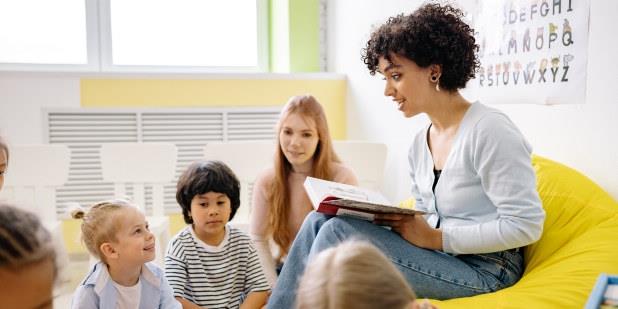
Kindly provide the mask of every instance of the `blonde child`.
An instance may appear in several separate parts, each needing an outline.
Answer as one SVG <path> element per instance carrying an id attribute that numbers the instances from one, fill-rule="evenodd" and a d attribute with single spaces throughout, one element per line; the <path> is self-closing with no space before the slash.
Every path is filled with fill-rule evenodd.
<path id="1" fill-rule="evenodd" d="M 0 135 L 0 189 L 1 191 L 4 183 L 4 175 L 8 166 L 9 154 L 9 152 L 7 144 Z"/>
<path id="2" fill-rule="evenodd" d="M 57 274 L 55 263 L 55 254 L 50 234 L 43 226 L 40 221 L 34 214 L 4 203 L 0 202 L 0 304 L 2 308 L 52 308 L 53 302 L 53 289 Z"/>
<path id="3" fill-rule="evenodd" d="M 82 239 L 90 253 L 100 260 L 90 271 L 83 281 L 78 287 L 73 297 L 72 308 L 78 309 L 89 308 L 181 308 L 180 304 L 174 299 L 171 289 L 161 269 L 150 262 L 155 258 L 155 237 L 149 230 L 145 217 L 135 206 L 124 200 L 111 200 L 98 203 L 91 207 L 89 211 L 77 210 L 72 212 L 73 218 L 83 220 L 81 225 Z"/>
<path id="4" fill-rule="evenodd" d="M 320 252 L 306 267 L 305 272 L 301 278 L 297 296 L 297 309 L 327 309 L 344 308 L 367 309 L 379 309 L 383 308 L 398 309 L 433 308 L 428 302 L 419 303 L 415 299 L 415 294 L 401 274 L 379 250 L 368 242 L 356 241 L 348 241 Z"/>
<path id="5" fill-rule="evenodd" d="M 218 161 L 206 161 L 192 163 L 178 180 L 176 199 L 182 209 L 184 221 L 189 225 L 178 233 L 170 242 L 165 260 L 167 277 L 174 290 L 174 295 L 182 304 L 184 308 L 199 308 L 203 306 L 210 309 L 219 308 L 260 308 L 266 303 L 269 287 L 260 265 L 259 259 L 249 237 L 239 230 L 227 224 L 234 216 L 240 205 L 240 185 L 238 179 L 227 165 Z"/>
<path id="6" fill-rule="evenodd" d="M 276 263 L 280 267 L 306 215 L 314 209 L 304 190 L 303 183 L 307 176 L 315 177 L 353 185 L 357 185 L 356 175 L 340 161 L 333 148 L 325 113 L 321 105 L 312 95 L 293 96 L 282 109 L 277 126 L 277 142 L 273 167 L 266 170 L 258 177 L 254 185 L 250 229 L 250 235 L 256 246 L 269 283 L 273 286 L 276 280 Z M 273 257 L 269 245 L 272 240 L 276 246 L 279 256 Z"/>

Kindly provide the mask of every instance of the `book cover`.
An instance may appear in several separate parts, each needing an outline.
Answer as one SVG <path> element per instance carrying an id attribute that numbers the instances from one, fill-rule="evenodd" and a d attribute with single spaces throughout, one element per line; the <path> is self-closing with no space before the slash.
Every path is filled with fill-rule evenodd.
<path id="1" fill-rule="evenodd" d="M 598 276 L 595 285 L 589 295 L 589 297 L 585 305 L 584 309 L 609 308 L 614 308 L 618 307 L 618 276 L 603 273 Z"/>
<path id="2" fill-rule="evenodd" d="M 311 177 L 307 177 L 304 183 L 304 187 L 315 211 L 330 215 L 344 215 L 351 216 L 367 220 L 373 220 L 375 214 L 403 214 L 407 215 L 422 214 L 425 213 L 411 209 L 398 207 L 391 204 L 381 193 L 366 189 L 354 186 L 320 179 Z"/>

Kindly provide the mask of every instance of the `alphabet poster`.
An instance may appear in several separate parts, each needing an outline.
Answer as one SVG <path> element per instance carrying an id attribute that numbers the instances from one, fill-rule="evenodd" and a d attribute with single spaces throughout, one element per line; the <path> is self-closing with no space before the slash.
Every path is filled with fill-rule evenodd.
<path id="1" fill-rule="evenodd" d="M 468 83 L 468 87 L 485 103 L 577 104 L 585 102 L 587 71 L 587 57 L 589 22 L 589 0 L 477 0 L 472 23 L 476 32 L 475 36 L 480 48 L 479 55 L 481 66 L 475 78 Z"/>

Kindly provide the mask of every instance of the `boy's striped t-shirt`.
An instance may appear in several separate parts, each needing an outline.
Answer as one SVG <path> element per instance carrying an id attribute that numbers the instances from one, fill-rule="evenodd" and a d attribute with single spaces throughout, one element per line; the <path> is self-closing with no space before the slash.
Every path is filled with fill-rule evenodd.
<path id="1" fill-rule="evenodd" d="M 238 308 L 249 292 L 268 291 L 270 288 L 263 273 L 257 253 L 248 236 L 236 228 L 226 225 L 225 237 L 219 246 L 210 246 L 201 241 L 194 233 L 192 227 L 188 226 L 171 239 L 165 259 L 165 269 L 166 277 L 174 291 L 174 296 L 184 298 L 200 306 L 208 308 Z"/>

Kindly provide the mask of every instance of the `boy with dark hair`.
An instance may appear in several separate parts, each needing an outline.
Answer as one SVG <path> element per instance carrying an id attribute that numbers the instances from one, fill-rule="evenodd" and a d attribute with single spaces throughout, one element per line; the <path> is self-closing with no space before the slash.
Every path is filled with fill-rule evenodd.
<path id="1" fill-rule="evenodd" d="M 257 253 L 248 236 L 238 229 L 227 224 L 233 217 L 240 205 L 240 185 L 237 178 L 229 167 L 220 161 L 204 161 L 191 164 L 180 177 L 177 186 L 177 201 L 182 209 L 184 221 L 189 225 L 178 233 L 170 242 L 165 259 L 166 276 L 174 291 L 174 296 L 180 301 L 184 308 L 229 308 L 233 307 L 260 308 L 266 303 L 269 287 L 261 267 Z"/>

